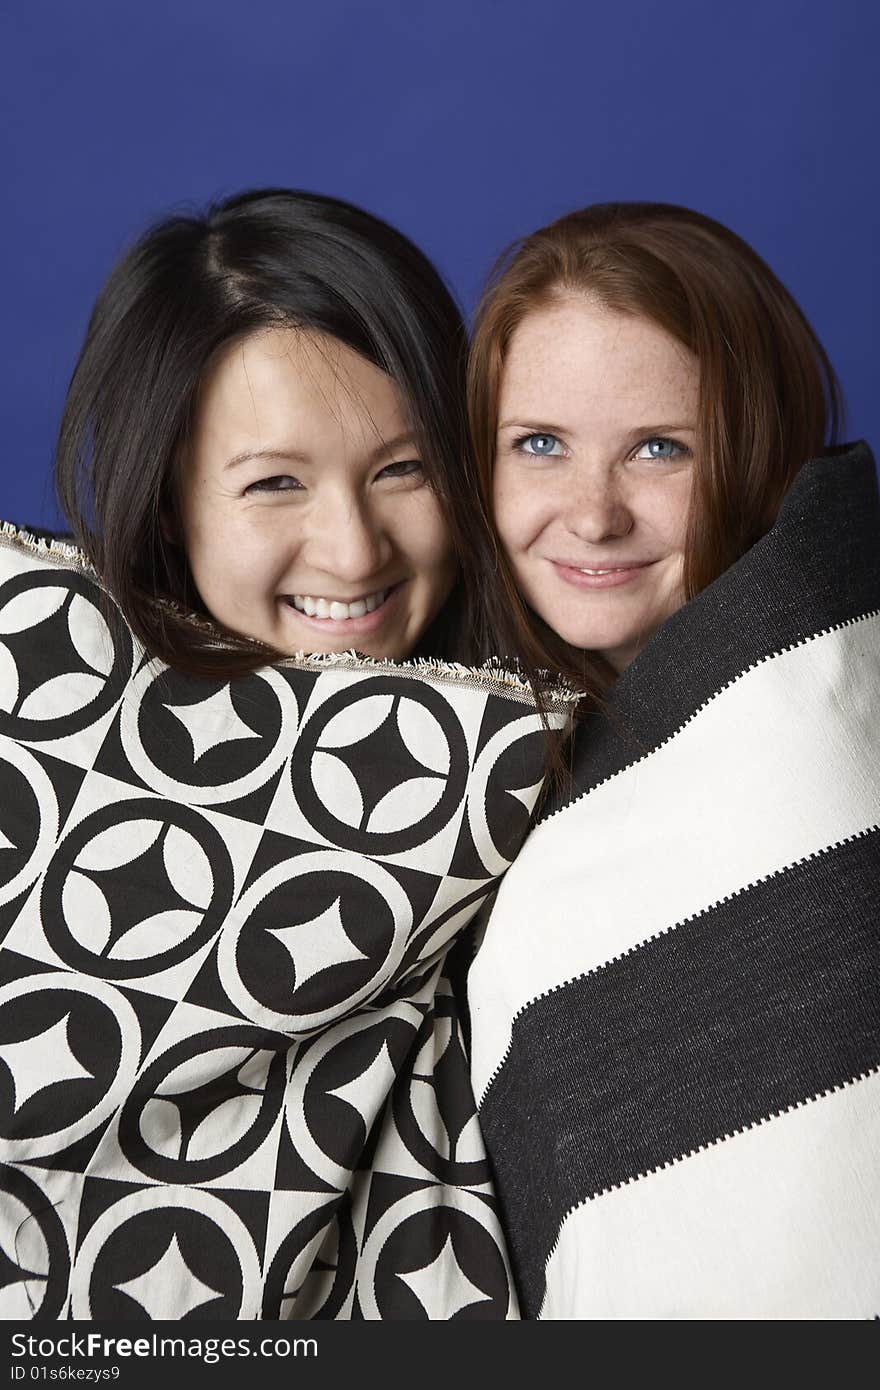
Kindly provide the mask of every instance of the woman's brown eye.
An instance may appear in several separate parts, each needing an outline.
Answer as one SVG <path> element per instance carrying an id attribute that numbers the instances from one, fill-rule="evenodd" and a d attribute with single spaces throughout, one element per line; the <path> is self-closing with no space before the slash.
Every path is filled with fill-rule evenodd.
<path id="1" fill-rule="evenodd" d="M 261 479 L 245 488 L 247 493 L 258 492 L 276 492 L 302 490 L 303 486 L 297 479 L 290 475 L 275 475 L 269 478 Z"/>
<path id="2" fill-rule="evenodd" d="M 420 460 L 406 460 L 390 464 L 381 470 L 379 477 L 385 476 L 395 478 L 413 476 L 423 471 L 423 466 Z"/>

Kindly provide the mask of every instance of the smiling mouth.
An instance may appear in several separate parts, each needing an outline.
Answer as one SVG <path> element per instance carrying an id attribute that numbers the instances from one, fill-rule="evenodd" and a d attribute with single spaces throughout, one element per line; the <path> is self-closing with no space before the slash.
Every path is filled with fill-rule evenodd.
<path id="1" fill-rule="evenodd" d="M 631 570 L 646 567 L 651 561 L 634 561 L 610 565 L 589 567 L 564 561 L 553 561 L 558 565 L 563 568 L 576 570 L 581 573 L 589 575 L 599 575 L 612 573 L 627 572 Z"/>
<path id="2" fill-rule="evenodd" d="M 562 561 L 550 561 L 562 581 L 581 589 L 608 589 L 622 587 L 635 580 L 644 570 L 649 569 L 653 562 L 649 561 L 633 562 L 611 566 L 596 566 L 590 567 L 575 565 Z"/>
<path id="3" fill-rule="evenodd" d="M 399 587 L 399 583 L 363 596 L 351 602 L 346 602 L 321 596 L 298 594 L 285 597 L 284 601 L 299 613 L 308 618 L 325 621 L 330 625 L 363 618 L 381 608 Z"/>

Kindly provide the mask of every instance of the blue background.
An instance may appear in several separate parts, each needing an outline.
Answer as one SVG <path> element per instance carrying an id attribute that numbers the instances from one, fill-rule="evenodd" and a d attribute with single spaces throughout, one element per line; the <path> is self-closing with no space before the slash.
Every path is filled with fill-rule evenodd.
<path id="1" fill-rule="evenodd" d="M 397 223 L 432 256 L 469 312 L 494 256 L 507 242 L 566 210 L 597 199 L 654 198 L 691 204 L 731 225 L 761 252 L 797 296 L 823 339 L 844 382 L 851 434 L 880 440 L 880 408 L 876 396 L 877 249 L 880 237 L 875 95 L 880 9 L 872 0 L 720 0 L 619 0 L 446 0 L 442 3 L 269 0 L 6 0 L 0 22 L 0 137 L 3 149 L 2 481 L 0 515 L 25 523 L 52 525 L 57 521 L 49 476 L 54 436 L 65 390 L 95 293 L 121 249 L 155 216 L 251 186 L 282 183 L 345 196 Z"/>

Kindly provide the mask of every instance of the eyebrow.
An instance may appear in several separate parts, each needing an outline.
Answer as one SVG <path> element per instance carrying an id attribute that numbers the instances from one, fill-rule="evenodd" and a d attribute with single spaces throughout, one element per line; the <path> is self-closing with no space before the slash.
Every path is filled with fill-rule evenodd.
<path id="1" fill-rule="evenodd" d="M 223 466 L 225 471 L 248 461 L 259 460 L 275 460 L 303 464 L 308 464 L 313 460 L 308 453 L 297 449 L 286 449 L 267 448 L 259 450 L 245 450 L 233 456 Z M 412 431 L 407 431 L 379 444 L 368 457 L 372 461 L 389 454 L 405 444 L 416 446 Z"/>
<path id="2" fill-rule="evenodd" d="M 633 426 L 627 433 L 632 437 L 653 434 L 690 431 L 695 432 L 697 428 L 696 421 L 687 423 L 649 423 Z M 567 434 L 571 431 L 564 426 L 544 421 L 538 425 L 533 421 L 510 419 L 499 423 L 498 430 L 515 427 L 537 433 Z"/>
<path id="3" fill-rule="evenodd" d="M 499 423 L 498 430 L 509 428 L 525 429 L 535 433 L 544 432 L 548 433 L 565 434 L 571 432 L 564 426 L 544 421 L 539 424 L 523 419 L 510 419 Z"/>
<path id="4" fill-rule="evenodd" d="M 303 463 L 308 462 L 308 455 L 300 451 L 294 450 L 280 450 L 272 448 L 258 450 L 245 450 L 235 455 L 224 463 L 224 469 L 231 469 L 243 463 L 251 460 L 270 459 L 288 462 Z"/>

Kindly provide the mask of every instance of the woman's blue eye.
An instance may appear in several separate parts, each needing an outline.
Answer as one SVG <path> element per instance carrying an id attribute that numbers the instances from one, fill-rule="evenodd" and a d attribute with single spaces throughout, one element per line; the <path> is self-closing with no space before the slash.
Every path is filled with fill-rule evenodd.
<path id="1" fill-rule="evenodd" d="M 562 452 L 562 446 L 560 441 L 555 435 L 548 433 L 534 433 L 524 436 L 516 441 L 515 447 L 524 453 L 539 457 L 556 456 Z"/>
<path id="2" fill-rule="evenodd" d="M 644 441 L 636 455 L 637 458 L 645 458 L 663 461 L 668 461 L 685 456 L 690 452 L 687 447 L 674 440 L 663 437 L 655 437 Z"/>

